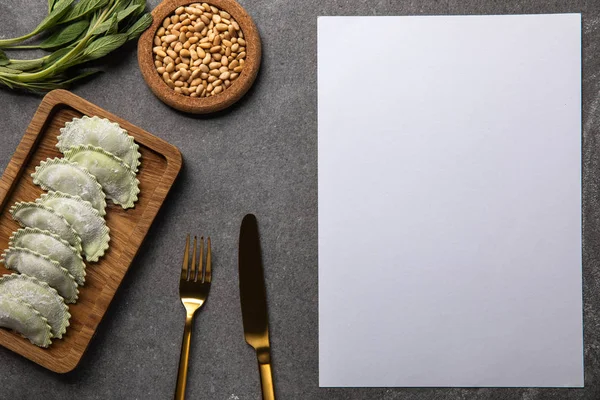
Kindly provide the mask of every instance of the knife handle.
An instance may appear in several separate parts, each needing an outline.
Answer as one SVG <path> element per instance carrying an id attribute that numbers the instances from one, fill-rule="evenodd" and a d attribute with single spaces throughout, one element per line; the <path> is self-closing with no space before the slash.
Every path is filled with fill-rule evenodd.
<path id="1" fill-rule="evenodd" d="M 259 370 L 260 372 L 263 400 L 275 400 L 274 386 L 273 383 L 271 366 L 270 362 L 268 363 L 261 363 L 259 360 Z"/>

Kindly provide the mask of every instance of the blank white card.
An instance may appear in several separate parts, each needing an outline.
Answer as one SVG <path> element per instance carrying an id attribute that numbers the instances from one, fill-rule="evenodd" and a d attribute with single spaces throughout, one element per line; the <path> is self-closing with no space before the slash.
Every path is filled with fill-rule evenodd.
<path id="1" fill-rule="evenodd" d="M 320 17 L 318 23 L 319 350 L 320 386 L 583 386 L 581 215 L 581 18 L 579 14 L 552 15 L 391 17 Z"/>

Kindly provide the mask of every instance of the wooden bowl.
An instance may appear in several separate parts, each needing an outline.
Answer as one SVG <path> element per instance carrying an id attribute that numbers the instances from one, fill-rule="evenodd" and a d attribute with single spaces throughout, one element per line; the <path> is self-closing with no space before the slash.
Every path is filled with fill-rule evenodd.
<path id="1" fill-rule="evenodd" d="M 206 114 L 222 110 L 230 106 L 240 99 L 251 87 L 257 75 L 260 66 L 261 56 L 261 43 L 257 28 L 251 18 L 241 5 L 234 0 L 211 0 L 207 3 L 227 12 L 232 16 L 239 25 L 246 41 L 246 55 L 244 67 L 237 79 L 227 88 L 220 93 L 210 97 L 190 97 L 176 92 L 169 87 L 158 73 L 154 64 L 153 43 L 156 32 L 163 22 L 165 18 L 173 14 L 178 7 L 199 2 L 191 0 L 165 0 L 152 11 L 153 23 L 141 36 L 138 42 L 138 63 L 145 81 L 156 96 L 166 104 L 180 111 L 197 114 Z"/>

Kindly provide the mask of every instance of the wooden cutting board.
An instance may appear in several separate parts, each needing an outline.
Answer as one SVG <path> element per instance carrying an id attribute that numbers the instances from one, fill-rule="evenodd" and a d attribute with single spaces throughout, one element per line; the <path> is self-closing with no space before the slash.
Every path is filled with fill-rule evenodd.
<path id="1" fill-rule="evenodd" d="M 65 373 L 74 369 L 80 361 L 108 307 L 140 247 L 182 166 L 182 156 L 176 147 L 153 135 L 67 91 L 55 90 L 45 96 L 4 172 L 0 184 L 0 249 L 7 248 L 10 235 L 20 227 L 11 217 L 9 210 L 16 201 L 33 201 L 45 192 L 33 183 L 31 175 L 42 160 L 63 156 L 55 146 L 60 130 L 66 122 L 83 115 L 103 117 L 120 124 L 135 140 L 140 146 L 141 164 L 138 175 L 140 186 L 139 200 L 133 209 L 124 210 L 108 201 L 106 220 L 110 231 L 110 248 L 98 263 L 87 263 L 87 273 L 85 285 L 79 288 L 79 301 L 68 308 L 71 314 L 70 324 L 63 339 L 54 340 L 50 348 L 42 349 L 32 344 L 18 334 L 0 328 L 0 344 L 48 369 L 60 373 Z M 0 264 L 0 274 L 13 273 Z"/>

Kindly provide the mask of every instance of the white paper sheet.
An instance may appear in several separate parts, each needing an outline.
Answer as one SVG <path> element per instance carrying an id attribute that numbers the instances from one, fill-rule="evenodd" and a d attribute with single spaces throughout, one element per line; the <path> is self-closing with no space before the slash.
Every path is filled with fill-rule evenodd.
<path id="1" fill-rule="evenodd" d="M 319 219 L 319 360 L 320 386 L 583 386 L 581 245 L 581 19 L 579 14 L 522 16 L 320 17 L 318 23 Z"/>

